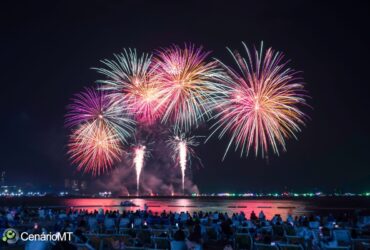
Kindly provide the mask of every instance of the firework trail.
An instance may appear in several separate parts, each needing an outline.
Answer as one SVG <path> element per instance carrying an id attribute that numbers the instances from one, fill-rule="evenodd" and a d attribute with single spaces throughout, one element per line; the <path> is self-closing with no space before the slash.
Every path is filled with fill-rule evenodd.
<path id="1" fill-rule="evenodd" d="M 223 92 L 223 85 L 218 83 L 216 79 L 222 76 L 222 70 L 218 67 L 218 63 L 214 61 L 210 62 L 206 62 L 205 60 L 209 53 L 202 50 L 202 48 L 196 48 L 192 45 L 186 46 L 183 49 L 175 45 L 171 47 L 160 51 L 154 61 L 154 67 L 160 78 L 160 89 L 158 93 L 160 98 L 159 107 L 164 107 L 164 111 L 161 122 L 166 123 L 171 120 L 179 130 L 188 131 L 193 127 L 204 121 L 206 117 L 210 116 L 209 105 L 217 100 L 219 94 Z"/>
<path id="2" fill-rule="evenodd" d="M 174 129 L 175 135 L 171 137 L 167 140 L 168 147 L 169 146 L 174 153 L 173 156 L 173 160 L 178 163 L 181 169 L 182 179 L 182 189 L 184 194 L 185 188 L 185 177 L 187 165 L 190 165 L 191 161 L 191 157 L 199 158 L 197 157 L 193 148 L 199 145 L 198 139 L 202 137 L 200 136 L 193 136 L 185 137 L 187 136 L 183 133 L 176 133 L 176 129 L 175 131 Z"/>
<path id="3" fill-rule="evenodd" d="M 72 133 L 70 137 L 68 153 L 73 163 L 78 164 L 78 170 L 82 170 L 85 172 L 90 172 L 94 175 L 102 173 L 111 167 L 115 160 L 119 160 L 119 158 L 122 154 L 122 142 L 128 142 L 126 141 L 134 129 L 134 122 L 130 119 L 125 117 L 122 109 L 114 104 L 110 100 L 102 91 L 98 91 L 92 88 L 86 88 L 84 92 L 77 94 L 68 107 L 68 112 L 66 116 L 66 126 L 72 128 Z"/>
<path id="4" fill-rule="evenodd" d="M 144 163 L 146 152 L 146 147 L 141 145 L 138 145 L 134 150 L 134 161 L 133 159 L 135 170 L 136 170 L 137 184 L 137 195 L 139 195 L 139 191 L 140 177 L 142 169 L 144 165 Z"/>
<path id="5" fill-rule="evenodd" d="M 160 74 L 155 71 L 155 67 L 150 67 L 152 64 L 151 59 L 151 55 L 147 54 L 138 55 L 135 49 L 125 49 L 123 53 L 115 55 L 115 60 L 102 60 L 101 62 L 104 64 L 105 68 L 95 68 L 100 74 L 105 75 L 107 79 L 97 81 L 102 84 L 101 88 L 108 91 L 111 98 L 121 106 L 125 108 L 128 112 L 132 114 L 137 121 L 143 124 L 152 124 L 161 117 L 164 110 L 163 105 L 159 105 L 159 96 Z"/>
<path id="6" fill-rule="evenodd" d="M 114 161 L 119 161 L 123 153 L 120 139 L 117 133 L 103 123 L 96 124 L 92 123 L 85 123 L 71 134 L 68 153 L 73 163 L 78 165 L 77 170 L 85 172 L 90 172 L 94 175 L 99 175 L 110 169 Z"/>
<path id="7" fill-rule="evenodd" d="M 180 141 L 178 145 L 179 155 L 179 161 L 181 169 L 182 175 L 182 188 L 184 194 L 184 189 L 185 173 L 186 169 L 187 155 L 187 147 L 186 142 L 182 141 Z"/>
<path id="8" fill-rule="evenodd" d="M 237 66 L 237 70 L 222 64 L 229 75 L 223 79 L 223 83 L 227 86 L 226 96 L 220 100 L 218 104 L 213 107 L 219 111 L 212 117 L 217 120 L 212 127 L 213 131 L 207 140 L 216 132 L 219 132 L 219 138 L 222 138 L 227 132 L 232 136 L 225 151 L 224 158 L 232 144 L 235 144 L 235 150 L 241 149 L 241 157 L 244 153 L 248 154 L 251 148 L 253 148 L 256 156 L 260 150 L 263 158 L 268 152 L 270 146 L 275 154 L 279 154 L 279 145 L 286 151 L 285 139 L 291 137 L 296 138 L 296 133 L 300 131 L 300 125 L 304 125 L 305 114 L 298 107 L 302 105 L 306 105 L 305 98 L 306 97 L 301 78 L 297 77 L 297 72 L 291 69 L 286 66 L 287 62 L 283 62 L 283 54 L 276 52 L 270 48 L 264 53 L 262 43 L 260 50 L 255 49 L 250 51 L 244 43 L 243 44 L 248 57 L 244 58 L 237 52 L 233 52 L 229 51 L 233 57 Z"/>

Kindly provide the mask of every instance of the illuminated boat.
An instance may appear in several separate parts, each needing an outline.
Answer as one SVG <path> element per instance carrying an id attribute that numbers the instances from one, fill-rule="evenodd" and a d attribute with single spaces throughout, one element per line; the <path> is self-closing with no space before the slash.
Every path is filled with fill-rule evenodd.
<path id="1" fill-rule="evenodd" d="M 122 201 L 120 204 L 120 206 L 127 207 L 136 207 L 138 206 L 131 201 L 125 200 L 127 201 Z"/>

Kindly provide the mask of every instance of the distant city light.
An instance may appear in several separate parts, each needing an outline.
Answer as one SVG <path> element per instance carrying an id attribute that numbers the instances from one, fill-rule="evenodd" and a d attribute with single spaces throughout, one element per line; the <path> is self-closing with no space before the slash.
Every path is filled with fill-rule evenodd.
<path id="1" fill-rule="evenodd" d="M 349 192 L 345 192 L 341 193 L 337 192 L 333 193 L 325 193 L 321 191 L 307 192 L 291 192 L 286 191 L 282 192 L 275 192 L 259 193 L 255 192 L 235 193 L 231 192 L 213 193 L 192 193 L 189 195 L 184 195 L 180 193 L 172 192 L 169 196 L 178 196 L 201 197 L 212 197 L 249 198 L 261 198 L 265 197 L 278 198 L 304 198 L 327 197 L 370 197 L 370 192 L 357 193 Z M 47 192 L 43 191 L 29 191 L 25 192 L 22 187 L 12 186 L 0 186 L 0 197 L 40 197 L 48 195 L 50 196 L 67 197 L 75 196 L 96 197 L 102 197 L 104 198 L 115 197 L 116 194 L 113 192 L 108 190 L 95 193 L 81 193 L 82 190 L 78 189 L 74 189 L 73 191 L 67 191 L 63 190 L 58 192 L 52 191 Z M 168 196 L 156 193 L 149 193 L 142 196 L 151 196 L 155 197 L 160 196 Z M 127 194 L 128 198 L 131 194 Z"/>

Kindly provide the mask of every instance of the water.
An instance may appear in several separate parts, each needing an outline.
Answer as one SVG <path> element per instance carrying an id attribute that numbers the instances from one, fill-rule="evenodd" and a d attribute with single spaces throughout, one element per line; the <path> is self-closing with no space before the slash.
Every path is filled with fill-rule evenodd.
<path id="1" fill-rule="evenodd" d="M 48 207 L 72 209 L 86 209 L 90 211 L 101 208 L 105 210 L 131 210 L 142 209 L 146 203 L 151 211 L 158 212 L 162 212 L 163 210 L 176 212 L 187 211 L 191 212 L 200 210 L 205 211 L 216 211 L 232 213 L 242 211 L 248 215 L 253 211 L 258 212 L 263 210 L 267 218 L 270 218 L 276 214 L 280 214 L 284 219 L 288 214 L 297 215 L 308 215 L 312 213 L 328 214 L 329 213 L 352 213 L 356 210 L 370 210 L 370 199 L 358 197 L 340 198 L 329 197 L 321 198 L 299 199 L 244 199 L 222 198 L 208 198 L 204 197 L 200 198 L 135 198 L 131 199 L 119 198 L 68 198 L 46 197 L 40 197 L 36 198 L 0 198 L 0 206 L 13 206 L 24 205 L 30 207 Z M 138 207 L 124 208 L 119 205 L 124 200 L 131 200 Z"/>

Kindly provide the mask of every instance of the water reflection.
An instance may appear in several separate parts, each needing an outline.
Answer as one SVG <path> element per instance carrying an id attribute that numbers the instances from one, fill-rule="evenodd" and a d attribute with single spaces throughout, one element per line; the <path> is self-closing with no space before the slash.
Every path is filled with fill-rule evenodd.
<path id="1" fill-rule="evenodd" d="M 105 210 L 110 210 L 112 209 L 121 211 L 126 210 L 130 210 L 143 209 L 145 203 L 154 212 L 162 212 L 163 210 L 175 212 L 187 211 L 191 213 L 195 211 L 215 211 L 233 213 L 244 211 L 248 216 L 253 210 L 256 214 L 263 210 L 267 218 L 271 218 L 276 214 L 280 214 L 284 219 L 288 214 L 297 215 L 303 214 L 306 212 L 305 208 L 307 202 L 303 201 L 289 200 L 243 200 L 199 199 L 137 199 L 139 198 L 129 199 L 138 206 L 128 208 L 119 206 L 124 199 L 102 199 L 92 198 L 90 199 L 68 199 L 65 201 L 65 205 L 77 209 L 83 208 L 92 211 L 101 208 Z"/>
<path id="2" fill-rule="evenodd" d="M 21 198 L 0 199 L 0 207 L 19 206 L 26 206 L 32 208 L 46 207 L 60 209 L 86 209 L 90 211 L 97 209 L 112 210 L 112 209 L 121 211 L 126 210 L 130 210 L 143 209 L 145 204 L 149 205 L 149 209 L 155 212 L 160 212 L 164 210 L 176 212 L 187 211 L 191 212 L 200 210 L 226 212 L 230 213 L 243 211 L 248 216 L 253 210 L 256 214 L 263 210 L 268 219 L 276 214 L 280 214 L 284 219 L 288 214 L 297 215 L 308 215 L 313 212 L 323 214 L 334 213 L 341 214 L 344 212 L 353 212 L 356 210 L 365 210 L 370 212 L 370 199 L 362 197 L 329 197 L 309 199 L 293 200 L 270 199 L 264 200 L 222 198 L 210 197 L 188 198 L 164 198 L 156 197 L 143 199 L 133 198 L 131 199 L 138 207 L 127 208 L 120 206 L 121 202 L 131 198 L 122 199 L 110 198 L 72 198 L 50 197 L 19 197 Z"/>

